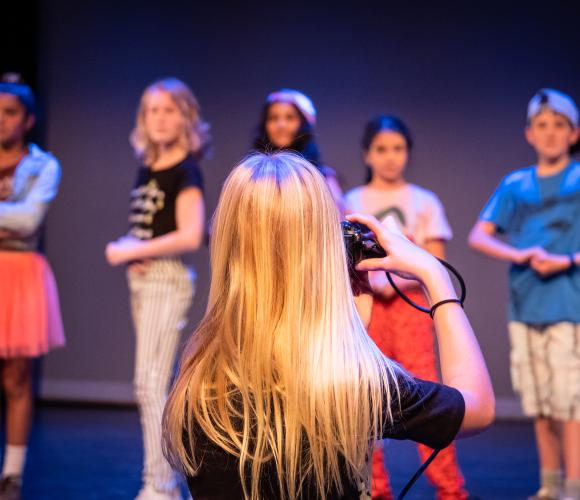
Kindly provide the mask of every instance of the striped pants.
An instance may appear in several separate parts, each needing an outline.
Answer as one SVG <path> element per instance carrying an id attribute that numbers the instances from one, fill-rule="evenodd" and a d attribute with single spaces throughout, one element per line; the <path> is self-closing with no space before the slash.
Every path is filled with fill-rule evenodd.
<path id="1" fill-rule="evenodd" d="M 414 309 L 397 296 L 388 301 L 381 300 L 375 297 L 368 332 L 370 336 L 385 355 L 399 363 L 415 377 L 425 380 L 439 382 L 435 352 L 433 323 L 429 316 Z M 464 487 L 464 479 L 459 468 L 454 443 L 441 451 L 424 473 L 436 490 L 436 499 L 441 500 L 465 500 L 469 496 Z M 387 449 L 379 446 L 373 451 L 372 462 L 372 499 L 388 500 L 393 498 L 388 475 L 385 465 L 384 456 Z M 422 291 L 406 290 L 406 295 L 418 304 L 427 305 Z M 433 450 L 419 443 L 417 449 L 423 463 Z"/>
<path id="2" fill-rule="evenodd" d="M 144 485 L 150 485 L 158 492 L 171 492 L 177 487 L 177 478 L 162 454 L 161 437 L 162 415 L 173 371 L 181 330 L 185 327 L 194 292 L 194 274 L 177 258 L 154 259 L 143 274 L 128 271 L 128 278 L 132 315 L 136 336 L 136 350 L 134 380 L 135 395 L 139 410 L 144 442 L 144 466 L 142 478 Z"/>

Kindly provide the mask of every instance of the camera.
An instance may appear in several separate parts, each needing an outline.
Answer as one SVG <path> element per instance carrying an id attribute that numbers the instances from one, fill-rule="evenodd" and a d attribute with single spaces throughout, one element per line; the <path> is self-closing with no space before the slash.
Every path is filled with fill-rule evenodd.
<path id="1" fill-rule="evenodd" d="M 368 281 L 361 279 L 360 274 L 356 271 L 355 266 L 362 260 L 373 258 L 382 258 L 387 256 L 386 252 L 379 244 L 376 239 L 370 236 L 371 230 L 364 225 L 355 222 L 343 221 L 341 223 L 344 242 L 346 250 L 352 290 L 355 296 L 361 293 L 372 293 Z M 407 297 L 396 285 L 388 271 L 385 271 L 388 281 L 398 295 L 406 302 L 410 305 L 423 312 L 428 313 L 433 317 L 434 308 L 429 309 L 417 304 Z M 464 280 L 457 270 L 452 265 L 441 259 L 436 259 L 456 277 L 461 288 L 460 299 L 451 299 L 463 305 L 466 295 L 466 289 Z M 434 307 L 441 305 L 438 302 Z"/>
<path id="2" fill-rule="evenodd" d="M 372 258 L 382 258 L 387 255 L 384 249 L 378 243 L 375 239 L 369 236 L 370 230 L 365 226 L 355 222 L 341 221 L 343 236 L 349 265 L 349 269 L 353 269 L 362 260 Z"/>

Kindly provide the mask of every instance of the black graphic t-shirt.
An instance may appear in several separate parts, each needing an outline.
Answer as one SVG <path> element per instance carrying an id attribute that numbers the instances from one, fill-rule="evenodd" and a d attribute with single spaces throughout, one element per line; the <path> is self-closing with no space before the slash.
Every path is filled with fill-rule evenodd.
<path id="1" fill-rule="evenodd" d="M 195 159 L 190 155 L 181 162 L 169 168 L 153 172 L 147 165 L 139 168 L 136 182 L 131 194 L 129 222 L 130 227 L 129 235 L 142 240 L 146 240 L 160 236 L 177 229 L 175 213 L 177 195 L 184 189 L 191 187 L 198 187 L 203 193 L 203 177 L 200 169 Z"/>

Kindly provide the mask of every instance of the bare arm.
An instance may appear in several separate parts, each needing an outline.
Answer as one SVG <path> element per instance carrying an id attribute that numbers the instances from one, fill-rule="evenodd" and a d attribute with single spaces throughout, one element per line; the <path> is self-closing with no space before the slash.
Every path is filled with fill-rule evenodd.
<path id="1" fill-rule="evenodd" d="M 456 303 L 449 303 L 441 306 L 435 312 L 435 325 L 441 361 L 443 383 L 460 390 L 465 402 L 465 414 L 461 430 L 463 436 L 478 432 L 491 424 L 495 415 L 495 400 L 489 374 L 482 354 L 471 326 L 462 308 Z M 356 214 L 347 218 L 366 224 L 375 232 L 380 243 L 388 254 L 386 258 L 364 260 L 356 268 L 360 270 L 374 270 L 381 269 L 399 273 L 405 276 L 415 275 L 424 286 L 431 304 L 450 298 L 457 298 L 449 277 L 442 265 L 427 252 L 408 241 L 397 229 L 394 223 L 387 229 L 374 218 Z"/>
<path id="2" fill-rule="evenodd" d="M 490 378 L 484 359 L 469 321 L 462 308 L 455 303 L 441 305 L 434 314 L 434 322 L 438 343 L 443 383 L 459 390 L 465 401 L 466 410 L 460 433 L 464 437 L 483 429 L 492 423 L 495 413 L 495 400 Z M 456 294 L 446 271 L 442 268 L 438 270 L 431 270 L 423 275 L 423 281 L 430 299 L 431 304 L 450 298 L 456 298 Z"/>
<path id="3" fill-rule="evenodd" d="M 560 273 L 569 271 L 570 268 L 579 265 L 580 257 L 580 252 L 568 254 L 554 254 L 545 252 L 543 255 L 533 257 L 530 263 L 531 267 L 541 276 L 545 277 Z"/>
<path id="4" fill-rule="evenodd" d="M 203 238 L 205 215 L 205 209 L 202 192 L 197 188 L 193 187 L 181 191 L 176 200 L 176 230 L 148 241 L 141 241 L 130 238 L 122 239 L 116 242 L 112 242 L 107 245 L 106 253 L 107 259 L 111 265 L 117 265 L 128 262 L 166 256 L 177 255 L 196 250 L 200 245 Z"/>
<path id="5" fill-rule="evenodd" d="M 497 227 L 494 223 L 487 221 L 479 220 L 470 232 L 468 240 L 470 247 L 494 258 L 511 262 L 518 264 L 524 264 L 530 261 L 533 257 L 543 255 L 543 250 L 539 247 L 533 247 L 526 249 L 518 249 L 502 241 L 495 236 L 497 232 Z"/>
<path id="6" fill-rule="evenodd" d="M 182 191 L 178 196 L 176 202 L 176 230 L 162 236 L 144 242 L 135 253 L 133 257 L 134 260 L 165 256 L 170 255 L 176 255 L 197 250 L 202 242 L 203 237 L 205 214 L 205 210 L 203 198 L 201 191 L 197 188 L 189 188 Z"/>

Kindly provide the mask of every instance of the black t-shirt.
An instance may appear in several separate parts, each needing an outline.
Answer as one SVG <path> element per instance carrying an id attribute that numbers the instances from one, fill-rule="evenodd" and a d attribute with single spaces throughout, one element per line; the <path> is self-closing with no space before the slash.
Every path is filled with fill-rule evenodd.
<path id="1" fill-rule="evenodd" d="M 437 449 L 445 448 L 453 441 L 461 426 L 465 411 L 465 404 L 461 393 L 454 388 L 431 382 L 400 377 L 401 397 L 401 408 L 395 400 L 392 408 L 394 422 L 384 430 L 383 437 L 401 440 L 412 440 Z M 195 476 L 187 478 L 189 490 L 195 500 L 229 500 L 244 499 L 239 474 L 239 461 L 209 440 L 202 432 L 198 431 L 195 436 L 195 448 L 202 461 L 200 470 Z M 261 483 L 261 499 L 279 499 L 279 489 L 275 465 L 270 462 L 264 466 Z M 349 481 L 345 473 L 343 495 L 333 490 L 326 495 L 325 499 L 342 500 L 359 499 L 361 494 L 357 485 Z M 321 498 L 313 481 L 303 486 L 299 499 L 312 499 Z M 346 466 L 341 468 L 346 471 Z"/>
<path id="2" fill-rule="evenodd" d="M 131 193 L 129 223 L 130 227 L 129 234 L 141 240 L 146 240 L 166 234 L 176 229 L 175 207 L 178 194 L 183 190 L 190 187 L 198 187 L 203 193 L 203 177 L 200 169 L 194 157 L 189 155 L 181 162 L 171 167 L 162 170 L 154 171 L 145 165 L 139 168 L 136 181 Z"/>

